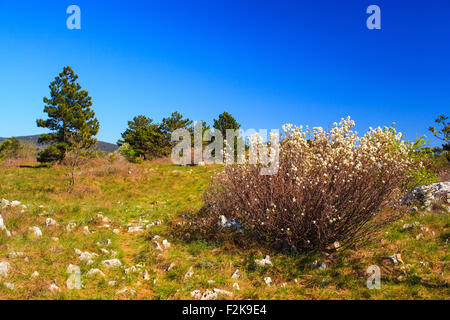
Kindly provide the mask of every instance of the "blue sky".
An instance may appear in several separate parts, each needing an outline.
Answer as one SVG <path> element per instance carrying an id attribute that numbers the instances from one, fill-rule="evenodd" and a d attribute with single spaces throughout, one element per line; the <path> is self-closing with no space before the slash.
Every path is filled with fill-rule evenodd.
<path id="1" fill-rule="evenodd" d="M 348 114 L 356 121 L 359 133 L 370 127 L 394 123 L 410 139 L 426 134 L 433 145 L 440 145 L 439 141 L 431 137 L 427 130 L 438 114 L 450 114 L 450 4 L 449 0 L 405 1 L 357 0 L 336 1 L 200 0 L 128 1 L 80 0 L 34 1 L 0 0 L 0 136 L 15 136 L 45 132 L 35 126 L 35 119 L 44 117 L 42 97 L 49 95 L 48 85 L 65 65 L 70 65 L 80 76 L 80 83 L 92 96 L 96 113 L 101 125 L 98 139 L 115 143 L 133 116 L 143 113 L 157 121 L 177 110 L 194 120 L 203 119 L 209 123 L 225 110 L 233 114 L 244 128 L 279 128 L 285 123 L 327 127 Z M 366 7 L 376 3 L 381 9 L 382 30 L 367 30 L 366 25 Z M 66 26 L 66 7 L 76 3 L 81 9 L 82 30 L 68 30 Z"/>

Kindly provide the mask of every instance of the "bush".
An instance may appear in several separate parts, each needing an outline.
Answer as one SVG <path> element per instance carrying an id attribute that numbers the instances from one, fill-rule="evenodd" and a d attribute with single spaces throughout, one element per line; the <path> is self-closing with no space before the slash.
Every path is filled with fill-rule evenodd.
<path id="1" fill-rule="evenodd" d="M 62 151 L 55 146 L 54 145 L 50 145 L 45 149 L 38 154 L 37 161 L 41 163 L 53 163 L 58 161 L 61 159 L 61 155 Z"/>
<path id="2" fill-rule="evenodd" d="M 411 157 L 412 149 L 410 145 L 401 140 L 401 136 L 392 128 L 369 130 L 361 139 L 351 130 L 355 123 L 348 118 L 328 131 L 317 128 L 303 132 L 301 127 L 283 126 L 285 134 L 280 144 L 278 172 L 274 175 L 260 175 L 261 165 L 253 165 L 247 164 L 226 166 L 223 171 L 214 178 L 205 194 L 205 206 L 202 211 L 207 213 L 207 218 L 210 226 L 217 225 L 219 216 L 224 215 L 229 219 L 235 219 L 258 241 L 275 245 L 294 246 L 299 251 L 322 250 L 334 250 L 336 246 L 344 247 L 367 242 L 375 230 L 399 217 L 395 210 L 382 210 L 395 203 L 403 191 L 399 186 L 404 185 L 414 161 Z M 252 138 L 251 143 L 262 140 Z"/>
<path id="3" fill-rule="evenodd" d="M 142 158 L 138 157 L 136 153 L 129 143 L 125 143 L 121 145 L 118 150 L 119 154 L 123 156 L 125 158 L 130 162 L 135 163 L 140 163 L 142 162 Z"/>

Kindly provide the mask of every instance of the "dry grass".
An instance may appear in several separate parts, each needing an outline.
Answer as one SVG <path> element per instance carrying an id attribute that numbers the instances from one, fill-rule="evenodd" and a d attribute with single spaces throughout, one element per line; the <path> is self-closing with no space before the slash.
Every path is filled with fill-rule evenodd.
<path id="1" fill-rule="evenodd" d="M 178 167 L 170 164 L 148 163 L 138 166 L 120 162 L 111 164 L 97 159 L 79 170 L 79 183 L 72 194 L 66 193 L 68 169 L 60 165 L 50 168 L 37 167 L 35 163 L 27 163 L 30 167 L 0 168 L 0 198 L 20 201 L 28 207 L 5 208 L 0 211 L 8 228 L 15 235 L 10 238 L 0 231 L 0 261 L 7 261 L 12 265 L 9 277 L 0 280 L 0 299 L 191 299 L 190 291 L 196 289 L 220 288 L 234 293 L 232 299 L 448 299 L 448 245 L 449 231 L 448 214 L 441 211 L 413 214 L 385 228 L 375 243 L 367 247 L 342 251 L 329 255 L 318 252 L 298 255 L 283 254 L 254 243 L 237 245 L 228 239 L 212 241 L 196 236 L 183 234 L 183 228 L 176 223 L 193 221 L 203 204 L 202 194 L 218 167 Z M 366 268 L 373 263 L 382 266 L 382 290 L 370 290 L 366 288 Z M 81 266 L 82 290 L 69 290 L 66 285 L 67 275 L 66 270 L 70 263 Z M 74 248 L 99 254 L 90 267 L 79 260 Z M 103 260 L 113 258 L 111 251 L 115 251 L 124 268 L 108 269 L 101 264 Z M 146 224 L 160 219 L 162 224 L 153 226 L 142 232 L 128 233 L 128 225 Z M 148 272 L 149 280 L 140 279 L 139 273 L 126 273 L 125 269 L 141 263 Z M 405 264 L 385 265 L 382 258 L 400 252 Z M 171 243 L 170 248 L 159 251 L 154 247 L 152 238 L 157 235 Z M 86 274 L 92 268 L 99 268 L 106 274 L 106 279 L 90 279 Z M 263 268 L 255 264 L 255 259 L 260 259 L 269 253 L 274 266 Z M 405 231 L 401 225 L 416 221 L 430 230 L 425 233 L 419 227 Z M 29 226 L 38 226 L 44 234 L 41 238 L 30 237 Z M 315 260 L 326 262 L 326 270 L 311 267 Z M 96 217 L 100 212 L 111 220 L 108 227 Z M 58 221 L 58 226 L 46 227 L 45 220 L 50 217 Z M 60 288 L 60 292 L 50 292 L 49 287 L 53 282 Z M 22 257 L 13 258 L 8 255 L 13 251 L 25 253 Z M 237 268 L 242 276 L 236 280 L 230 277 Z M 185 274 L 191 266 L 195 274 L 186 280 Z M 68 233 L 65 226 L 75 222 L 75 229 Z M 272 277 L 272 286 L 264 284 L 264 277 Z M 15 290 L 10 290 L 4 286 L 5 282 L 14 284 Z M 404 271 L 407 275 L 404 281 L 397 280 Z M 124 288 L 136 290 L 126 293 L 119 293 Z M 36 279 L 30 276 L 36 270 L 40 275 Z M 85 235 L 83 228 L 87 226 L 91 232 Z M 239 283 L 240 291 L 233 287 L 234 282 Z M 424 233 L 424 237 L 416 241 L 419 233 Z M 115 285 L 109 286 L 108 281 L 116 281 Z M 107 249 L 110 253 L 102 253 L 101 248 Z M 176 265 L 170 270 L 166 270 L 172 263 Z M 110 166 L 116 169 L 108 173 Z M 221 295 L 219 299 L 231 299 Z"/>

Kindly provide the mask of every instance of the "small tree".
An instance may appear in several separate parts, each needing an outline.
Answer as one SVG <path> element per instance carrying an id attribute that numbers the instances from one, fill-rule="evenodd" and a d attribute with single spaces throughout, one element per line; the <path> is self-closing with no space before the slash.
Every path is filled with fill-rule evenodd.
<path id="1" fill-rule="evenodd" d="M 443 141 L 444 141 L 443 148 L 443 150 L 448 151 L 450 151 L 450 122 L 446 121 L 449 119 L 445 115 L 441 115 L 434 121 L 438 124 L 442 125 L 443 128 L 439 130 L 435 128 L 437 127 L 436 126 L 428 128 L 433 134 L 436 137 Z"/>
<path id="2" fill-rule="evenodd" d="M 226 137 L 226 130 L 229 129 L 236 130 L 240 129 L 241 126 L 232 115 L 227 112 L 223 112 L 223 113 L 219 115 L 219 119 L 214 119 L 214 126 L 213 124 L 214 129 L 219 130 L 222 134 L 223 137 Z"/>
<path id="3" fill-rule="evenodd" d="M 17 138 L 13 137 L 13 138 L 8 139 L 1 143 L 0 144 L 0 161 L 6 159 L 6 158 L 11 159 L 11 158 L 16 159 L 18 158 L 20 153 L 23 149 L 23 147 L 20 142 Z"/>
<path id="4" fill-rule="evenodd" d="M 73 191 L 74 186 L 76 181 L 75 176 L 75 172 L 85 158 L 91 155 L 93 151 L 89 143 L 90 137 L 90 132 L 87 125 L 80 128 L 79 132 L 75 133 L 69 133 L 67 142 L 69 146 L 66 150 L 66 156 L 65 161 L 69 167 L 70 171 L 70 179 L 69 192 Z"/>
<path id="5" fill-rule="evenodd" d="M 53 133 L 43 134 L 39 139 L 38 143 L 50 143 L 52 146 L 40 153 L 38 157 L 38 161 L 43 162 L 59 161 L 64 160 L 67 150 L 70 149 L 72 141 L 80 141 L 84 150 L 96 145 L 97 141 L 94 137 L 98 132 L 99 128 L 99 123 L 93 110 L 91 110 L 92 102 L 91 98 L 86 90 L 82 90 L 81 86 L 77 81 L 78 77 L 68 65 L 63 70 L 50 85 L 51 97 L 43 99 L 45 104 L 44 112 L 48 114 L 48 120 L 38 119 L 37 126 L 51 130 Z M 79 134 L 79 137 L 74 138 Z"/>
<path id="6" fill-rule="evenodd" d="M 145 160 L 149 160 L 164 154 L 165 142 L 164 134 L 158 124 L 154 124 L 153 120 L 142 115 L 140 115 L 128 122 L 128 127 L 122 135 L 122 140 L 119 140 L 117 144 L 121 146 L 126 143 L 128 143 L 134 151 L 137 158 L 142 156 Z"/>
<path id="7" fill-rule="evenodd" d="M 176 111 L 171 114 L 171 116 L 167 118 L 163 118 L 162 122 L 160 127 L 162 132 L 163 132 L 166 145 L 165 152 L 170 152 L 169 148 L 171 148 L 175 145 L 171 140 L 171 136 L 174 131 L 178 129 L 185 129 L 189 131 L 193 136 L 193 121 L 188 118 L 184 119 L 181 113 Z"/>

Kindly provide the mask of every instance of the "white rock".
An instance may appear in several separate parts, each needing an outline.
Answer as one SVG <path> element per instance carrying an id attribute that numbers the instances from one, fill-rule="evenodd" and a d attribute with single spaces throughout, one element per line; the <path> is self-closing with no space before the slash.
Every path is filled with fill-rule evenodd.
<path id="1" fill-rule="evenodd" d="M 184 279 L 185 278 L 186 279 L 191 277 L 195 274 L 194 273 L 192 266 L 191 266 L 185 275 Z"/>
<path id="2" fill-rule="evenodd" d="M 56 284 L 52 283 L 49 287 L 49 289 L 51 292 L 55 292 L 60 291 L 60 289 Z"/>
<path id="3" fill-rule="evenodd" d="M 51 218 L 47 218 L 46 221 L 46 225 L 47 227 L 54 226 L 58 223 L 53 219 Z"/>
<path id="4" fill-rule="evenodd" d="M 10 290 L 14 290 L 15 288 L 15 286 L 13 284 L 5 282 L 4 284 L 6 288 L 8 288 Z"/>
<path id="5" fill-rule="evenodd" d="M 196 299 L 200 299 L 202 298 L 202 294 L 200 290 L 195 290 L 190 293 L 192 297 Z"/>
<path id="6" fill-rule="evenodd" d="M 167 272 L 174 268 L 175 267 L 175 263 L 171 263 L 167 269 L 166 270 Z"/>
<path id="7" fill-rule="evenodd" d="M 35 278 L 39 276 L 39 272 L 35 271 L 31 274 L 32 279 L 33 278 Z"/>
<path id="8" fill-rule="evenodd" d="M 24 253 L 22 252 L 13 252 L 15 251 L 8 253 L 7 257 L 11 259 L 20 258 L 18 257 L 23 257 L 24 255 Z"/>
<path id="9" fill-rule="evenodd" d="M 235 290 L 240 290 L 239 284 L 236 282 L 233 284 L 233 288 L 237 289 Z"/>
<path id="10" fill-rule="evenodd" d="M 87 251 L 83 252 L 77 249 L 75 249 L 77 254 L 79 255 L 79 260 L 84 261 L 86 261 L 94 259 L 99 256 L 95 253 L 91 253 Z"/>
<path id="11" fill-rule="evenodd" d="M 96 268 L 95 269 L 91 269 L 87 272 L 86 276 L 91 277 L 99 276 L 103 278 L 107 277 L 105 275 L 100 269 Z"/>
<path id="12" fill-rule="evenodd" d="M 217 298 L 217 293 L 214 291 L 210 290 L 206 290 L 203 294 L 201 298 L 201 300 L 216 300 Z"/>
<path id="13" fill-rule="evenodd" d="M 11 202 L 10 205 L 12 207 L 16 207 L 22 204 L 21 203 L 21 202 L 15 200 Z"/>
<path id="14" fill-rule="evenodd" d="M 120 230 L 119 229 L 115 229 L 114 228 L 113 233 L 118 234 L 120 233 Z"/>
<path id="15" fill-rule="evenodd" d="M 86 235 L 89 235 L 91 233 L 88 226 L 84 226 L 82 230 L 84 231 L 82 232 Z"/>
<path id="16" fill-rule="evenodd" d="M 0 216 L 0 230 L 1 230 L 5 231 L 7 236 L 9 237 L 11 236 L 11 232 L 7 230 L 6 225 L 5 227 L 4 221 L 1 215 Z"/>
<path id="17" fill-rule="evenodd" d="M 72 232 L 76 227 L 76 223 L 72 223 L 74 222 L 70 223 L 66 226 L 65 230 L 66 228 L 66 232 Z"/>
<path id="18" fill-rule="evenodd" d="M 262 267 L 269 266 L 273 266 L 273 265 L 270 259 L 270 255 L 269 257 L 267 254 L 265 258 L 260 260 L 256 259 L 255 262 L 258 265 Z"/>
<path id="19" fill-rule="evenodd" d="M 272 282 L 272 279 L 270 277 L 266 277 L 265 276 L 264 281 L 269 287 Z"/>
<path id="20" fill-rule="evenodd" d="M 116 285 L 116 281 L 108 281 L 108 286 L 115 286 Z"/>
<path id="21" fill-rule="evenodd" d="M 0 277 L 7 277 L 10 269 L 10 263 L 8 262 L 0 262 Z"/>
<path id="22" fill-rule="evenodd" d="M 231 297 L 233 296 L 233 293 L 229 291 L 221 289 L 215 288 L 214 287 L 214 291 L 216 294 L 225 295 Z"/>
<path id="23" fill-rule="evenodd" d="M 129 227 L 128 232 L 131 233 L 140 232 L 144 231 L 144 228 L 141 226 L 137 226 L 133 227 Z"/>
<path id="24" fill-rule="evenodd" d="M 219 226 L 223 227 L 224 228 L 233 228 L 239 231 L 239 232 L 243 232 L 243 228 L 242 227 L 239 223 L 234 220 L 227 220 L 227 219 L 224 215 L 220 215 L 222 216 L 219 216 L 219 220 L 218 222 Z"/>
<path id="25" fill-rule="evenodd" d="M 42 232 L 40 228 L 36 226 L 32 226 L 34 227 L 30 227 L 29 230 L 32 234 L 33 236 L 40 237 L 42 236 Z"/>
<path id="26" fill-rule="evenodd" d="M 124 288 L 122 289 L 117 291 L 118 296 L 119 295 L 126 294 L 135 295 L 136 293 L 136 291 L 132 288 Z"/>
<path id="27" fill-rule="evenodd" d="M 111 260 L 106 260 L 102 261 L 102 265 L 106 266 L 108 268 L 120 267 L 122 264 L 119 259 L 109 259 Z"/>
<path id="28" fill-rule="evenodd" d="M 153 244 L 156 250 L 163 251 L 163 249 L 160 244 L 156 241 L 155 240 Z"/>
<path id="29" fill-rule="evenodd" d="M 145 271 L 140 274 L 139 277 L 140 278 L 145 281 L 149 281 L 151 279 L 150 276 L 150 275 L 146 269 Z"/>
<path id="30" fill-rule="evenodd" d="M 238 268 L 236 271 L 235 269 L 235 271 L 231 277 L 231 278 L 236 280 L 240 278 L 240 272 Z"/>
<path id="31" fill-rule="evenodd" d="M 69 265 L 66 270 L 66 273 L 70 274 L 75 273 L 80 271 L 80 267 L 76 265 L 70 264 Z"/>
<path id="32" fill-rule="evenodd" d="M 170 248 L 171 245 L 169 241 L 168 243 L 168 241 L 164 239 L 162 242 L 162 243 L 165 249 L 166 247 L 166 249 Z"/>
<path id="33" fill-rule="evenodd" d="M 0 204 L 4 207 L 10 206 L 10 201 L 9 201 L 5 199 L 1 199 Z"/>

